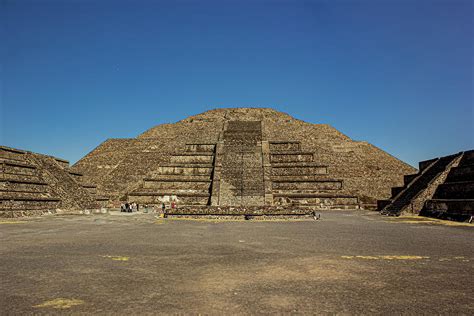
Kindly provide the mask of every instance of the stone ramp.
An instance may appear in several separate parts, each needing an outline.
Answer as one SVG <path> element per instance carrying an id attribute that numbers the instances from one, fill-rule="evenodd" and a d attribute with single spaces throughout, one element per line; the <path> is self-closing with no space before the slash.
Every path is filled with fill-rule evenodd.
<path id="1" fill-rule="evenodd" d="M 419 215 L 445 219 L 460 220 L 462 221 L 470 219 L 474 214 L 474 149 L 463 153 L 458 165 L 451 168 L 444 182 L 438 186 L 432 198 L 426 201 Z"/>
<path id="2" fill-rule="evenodd" d="M 229 121 L 226 126 L 223 132 L 222 171 L 220 181 L 219 201 L 221 205 L 237 206 L 252 205 L 264 205 L 264 179 L 262 153 L 262 130 L 260 121 Z"/>
<path id="3" fill-rule="evenodd" d="M 421 215 L 449 219 L 464 220 L 470 218 L 474 213 L 474 151 L 473 150 L 442 157 L 428 160 L 419 163 L 420 170 L 417 174 L 411 175 L 406 175 L 404 178 L 405 185 L 402 187 L 396 187 L 392 188 L 392 198 L 388 200 L 382 200 L 378 201 L 378 209 L 382 214 L 389 215 L 399 215 L 402 213 L 413 213 Z"/>
<path id="4" fill-rule="evenodd" d="M 437 180 L 442 181 L 439 177 L 447 175 L 447 172 L 455 161 L 462 153 L 452 155 L 420 162 L 420 171 L 415 175 L 411 175 L 404 178 L 406 184 L 402 187 L 398 187 L 392 188 L 392 199 L 385 202 L 379 202 L 379 205 L 383 207 L 380 212 L 385 215 L 399 215 L 404 212 L 416 212 L 414 209 L 421 208 L 418 200 L 427 200 L 422 195 L 430 195 L 429 189 L 431 184 Z M 420 203 L 422 205 L 424 201 Z"/>

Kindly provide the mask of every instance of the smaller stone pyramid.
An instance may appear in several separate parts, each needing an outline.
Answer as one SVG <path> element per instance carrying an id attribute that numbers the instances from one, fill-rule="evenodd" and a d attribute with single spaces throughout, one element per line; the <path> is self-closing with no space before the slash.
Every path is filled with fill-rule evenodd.
<path id="1" fill-rule="evenodd" d="M 62 159 L 7 147 L 0 145 L 0 217 L 13 217 L 39 215 L 49 212 L 55 212 L 59 209 L 66 210 L 73 210 L 96 209 L 103 205 L 109 199 L 96 196 L 96 186 L 84 183 L 82 174 L 71 170 L 68 161 Z"/>

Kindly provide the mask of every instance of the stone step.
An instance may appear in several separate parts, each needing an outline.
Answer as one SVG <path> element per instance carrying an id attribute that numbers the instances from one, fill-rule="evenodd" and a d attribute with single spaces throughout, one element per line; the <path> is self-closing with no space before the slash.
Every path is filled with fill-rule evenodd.
<path id="1" fill-rule="evenodd" d="M 407 187 L 392 187 L 391 190 L 391 197 L 392 199 L 397 196 L 400 192 L 404 190 Z"/>
<path id="2" fill-rule="evenodd" d="M 60 201 L 60 199 L 59 198 L 51 197 L 47 197 L 39 196 L 41 197 L 33 196 L 34 197 L 28 196 L 23 196 L 15 195 L 8 193 L 10 194 L 0 194 L 0 201 L 35 201 L 42 202 L 47 201 L 45 202 L 52 201 Z"/>
<path id="3" fill-rule="evenodd" d="M 39 186 L 32 188 L 8 188 L 0 186 L 0 194 L 7 192 L 18 193 L 31 193 L 42 194 L 46 194 L 49 192 L 46 190 L 46 186 Z"/>
<path id="4" fill-rule="evenodd" d="M 190 165 L 186 163 L 180 162 L 174 162 L 170 163 L 166 163 L 160 164 L 160 167 L 168 167 L 187 168 L 212 168 L 213 166 L 213 164 L 212 163 L 194 164 Z"/>
<path id="5" fill-rule="evenodd" d="M 16 199 L 4 200 L 0 198 L 0 211 L 6 211 L 14 209 L 32 210 L 33 209 L 54 209 L 58 207 L 60 203 L 59 199 L 50 198 L 46 198 L 38 199 L 40 198 L 32 199 L 24 198 L 20 199 Z"/>
<path id="6" fill-rule="evenodd" d="M 196 164 L 212 164 L 212 163 L 214 159 L 213 155 L 174 155 L 170 158 L 171 163 L 177 163 Z"/>
<path id="7" fill-rule="evenodd" d="M 143 188 L 148 189 L 173 190 L 206 190 L 208 191 L 210 187 L 211 181 L 207 181 L 152 181 L 144 181 Z"/>
<path id="8" fill-rule="evenodd" d="M 302 181 L 318 181 L 331 180 L 334 178 L 330 178 L 327 174 L 316 174 L 312 175 L 302 175 L 298 176 L 294 175 L 286 175 L 288 176 L 283 175 L 279 175 L 277 176 L 273 175 L 270 177 L 273 182 L 296 182 L 301 180 Z"/>
<path id="9" fill-rule="evenodd" d="M 2 173 L 7 174 L 29 175 L 36 175 L 38 171 L 36 170 L 38 169 L 24 166 L 21 166 L 9 164 L 3 164 L 2 167 Z"/>
<path id="10" fill-rule="evenodd" d="M 302 162 L 298 163 L 271 163 L 271 171 L 273 176 L 294 176 L 321 175 L 328 174 L 327 166 L 318 164 L 313 162 Z"/>
<path id="11" fill-rule="evenodd" d="M 273 194 L 274 205 L 285 205 L 290 204 L 294 205 L 297 204 L 315 206 L 319 205 L 324 206 L 332 205 L 336 206 L 347 205 L 351 205 L 355 207 L 353 208 L 358 208 L 358 198 L 356 197 L 343 195 L 331 194 L 308 194 Z"/>
<path id="12" fill-rule="evenodd" d="M 280 197 L 301 198 L 343 198 L 356 199 L 357 201 L 357 197 L 345 194 L 340 194 L 329 192 L 331 193 L 288 193 L 284 192 L 286 193 L 274 193 L 273 195 L 276 197 Z"/>
<path id="13" fill-rule="evenodd" d="M 185 151 L 187 152 L 182 152 L 171 155 L 173 156 L 171 157 L 176 156 L 192 156 L 190 157 L 199 156 L 203 156 L 205 157 L 214 156 L 214 153 L 212 152 L 189 152 Z"/>
<path id="14" fill-rule="evenodd" d="M 208 205 L 209 201 L 209 195 L 201 194 L 187 194 L 173 195 L 172 199 L 170 195 L 132 195 L 130 194 L 127 199 L 131 202 L 135 202 L 141 204 L 145 204 L 161 206 L 162 202 L 169 204 L 173 199 L 179 205 Z"/>
<path id="15" fill-rule="evenodd" d="M 37 199 L 50 198 L 49 193 L 45 192 L 29 191 L 22 191 L 0 190 L 0 200 L 22 200 L 26 198 L 27 199 Z"/>
<path id="16" fill-rule="evenodd" d="M 377 206 L 376 210 L 378 211 L 382 211 L 383 209 L 384 208 L 392 202 L 391 198 L 386 200 L 377 200 Z"/>
<path id="17" fill-rule="evenodd" d="M 13 160 L 5 158 L 0 158 L 0 163 L 6 165 L 22 167 L 23 168 L 27 168 L 36 169 L 36 166 L 32 164 L 27 161 Z"/>
<path id="18" fill-rule="evenodd" d="M 351 204 L 353 203 L 345 204 L 337 204 L 337 200 L 335 203 L 304 203 L 296 202 L 292 204 L 289 205 L 294 208 L 298 208 L 304 210 L 356 210 L 361 208 L 358 204 Z"/>
<path id="19" fill-rule="evenodd" d="M 144 178 L 143 180 L 153 182 L 151 181 L 162 182 L 211 182 L 212 180 L 209 175 L 159 175 L 155 175 L 153 176 L 148 178 Z"/>
<path id="20" fill-rule="evenodd" d="M 275 162 L 271 164 L 272 166 L 272 168 L 294 168 L 301 167 L 299 168 L 310 167 L 317 167 L 326 168 L 329 166 L 327 165 L 323 165 L 317 162 L 285 162 L 279 163 Z"/>
<path id="21" fill-rule="evenodd" d="M 0 146 L 0 158 L 2 158 L 11 160 L 20 161 L 21 162 L 26 160 L 25 153 L 24 151 L 18 150 L 11 148 L 3 146 Z"/>
<path id="22" fill-rule="evenodd" d="M 82 183 L 83 179 L 83 175 L 84 174 L 80 173 L 74 171 L 68 170 L 68 174 L 72 177 L 73 177 L 76 182 L 81 183 Z"/>
<path id="23" fill-rule="evenodd" d="M 212 174 L 213 167 L 212 164 L 198 164 L 194 165 L 184 164 L 163 164 L 152 172 L 154 173 L 153 177 L 156 177 L 158 175 L 183 175 L 190 176 L 194 175 L 209 176 Z"/>
<path id="24" fill-rule="evenodd" d="M 300 151 L 301 147 L 300 142 L 296 141 L 271 141 L 270 140 L 269 145 L 270 152 L 281 152 L 296 151 Z"/>
<path id="25" fill-rule="evenodd" d="M 473 179 L 474 179 L 474 164 L 472 165 L 468 165 L 453 167 L 450 171 L 446 179 L 446 182 L 452 182 L 469 181 Z"/>
<path id="26" fill-rule="evenodd" d="M 0 182 L 10 182 L 21 183 L 40 184 L 46 184 L 39 176 L 35 175 L 22 175 L 10 173 L 3 173 L 1 174 L 0 175 Z"/>
<path id="27" fill-rule="evenodd" d="M 298 194 L 344 194 L 346 193 L 339 188 L 322 187 L 320 188 L 299 188 L 291 189 L 287 188 L 283 189 L 277 189 L 273 188 L 271 192 L 275 195 L 275 194 L 279 195 Z"/>
<path id="28" fill-rule="evenodd" d="M 270 156 L 270 162 L 273 163 L 278 163 L 297 162 L 312 162 L 314 158 L 314 154 L 311 152 L 282 152 L 280 153 L 271 153 Z"/>
<path id="29" fill-rule="evenodd" d="M 290 182 L 286 181 L 272 182 L 272 187 L 274 191 L 277 190 L 338 190 L 342 189 L 342 181 L 338 180 L 332 180 L 322 181 L 316 180 L 312 181 L 304 180 L 294 181 Z"/>
<path id="30" fill-rule="evenodd" d="M 427 201 L 419 215 L 438 218 L 460 220 L 462 221 L 467 220 L 472 216 L 474 216 L 474 199 L 433 199 Z"/>
<path id="31" fill-rule="evenodd" d="M 324 183 L 335 182 L 342 183 L 342 180 L 336 179 L 331 178 L 326 175 L 315 175 L 311 176 L 316 178 L 312 179 L 306 179 L 299 177 L 295 177 L 294 175 L 292 179 L 290 179 L 275 177 L 276 179 L 272 182 L 279 183 Z"/>
<path id="32" fill-rule="evenodd" d="M 224 131 L 224 136 L 239 134 L 237 135 L 244 134 L 246 135 L 251 134 L 260 135 L 261 133 L 261 129 L 257 128 L 250 128 L 241 127 L 237 128 L 233 128 L 229 129 L 229 128 Z"/>
<path id="33" fill-rule="evenodd" d="M 433 158 L 435 159 L 431 159 L 419 162 L 419 173 L 420 173 L 429 166 L 438 160 L 438 158 Z"/>
<path id="34" fill-rule="evenodd" d="M 317 180 L 319 175 L 327 175 L 327 168 L 315 168 L 311 167 L 299 168 L 275 168 L 271 167 L 271 176 L 277 179 L 279 178 L 286 179 L 293 179 L 296 177 L 313 177 Z"/>
<path id="35" fill-rule="evenodd" d="M 15 191 L 36 192 L 46 192 L 47 190 L 47 184 L 45 183 L 40 184 L 22 183 L 8 182 L 0 181 L 0 190 L 7 191 Z"/>
<path id="36" fill-rule="evenodd" d="M 474 199 L 474 180 L 471 181 L 455 182 L 444 183 L 439 185 L 433 197 L 435 199 Z"/>
<path id="37" fill-rule="evenodd" d="M 97 194 L 97 188 L 96 186 L 88 185 L 80 185 L 90 193 L 88 194 L 92 194 L 93 196 Z"/>
<path id="38" fill-rule="evenodd" d="M 185 197 L 183 196 L 192 197 L 209 197 L 211 193 L 201 190 L 197 190 L 194 192 L 190 190 L 181 191 L 181 190 L 168 191 L 162 190 L 148 190 L 141 188 L 140 191 L 135 191 L 128 194 L 130 196 L 157 196 L 161 197 L 168 196 L 178 196 Z"/>
<path id="39" fill-rule="evenodd" d="M 474 150 L 470 150 L 463 153 L 463 156 L 459 164 L 461 166 L 474 165 Z"/>
<path id="40" fill-rule="evenodd" d="M 404 186 L 406 186 L 416 178 L 419 174 L 411 174 L 409 175 L 405 175 L 404 178 Z"/>
<path id="41" fill-rule="evenodd" d="M 194 143 L 189 143 L 185 145 L 185 151 L 188 152 L 200 152 L 198 153 L 207 152 L 212 152 L 212 154 L 215 150 L 215 144 L 202 144 L 198 143 L 192 144 Z"/>

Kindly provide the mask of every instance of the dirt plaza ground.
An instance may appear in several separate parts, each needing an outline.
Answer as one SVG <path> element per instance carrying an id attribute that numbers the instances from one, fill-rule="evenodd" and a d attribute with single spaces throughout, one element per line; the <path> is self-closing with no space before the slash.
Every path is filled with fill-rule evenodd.
<path id="1" fill-rule="evenodd" d="M 330 211 L 321 213 L 321 220 L 265 221 L 235 221 L 160 219 L 154 214 L 112 214 L 73 216 L 45 216 L 38 218 L 0 220 L 0 298 L 1 314 L 242 314 L 271 313 L 420 314 L 473 314 L 474 226 L 412 217 L 383 217 L 373 212 Z"/>

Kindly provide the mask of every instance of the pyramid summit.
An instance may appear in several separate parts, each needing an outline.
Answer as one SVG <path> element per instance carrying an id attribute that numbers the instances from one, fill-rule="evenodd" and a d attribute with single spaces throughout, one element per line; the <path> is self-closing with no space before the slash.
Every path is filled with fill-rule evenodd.
<path id="1" fill-rule="evenodd" d="M 311 124 L 270 108 L 220 108 L 189 117 L 176 123 L 158 125 L 131 139 L 108 139 L 76 163 L 71 169 L 83 174 L 86 182 L 96 185 L 99 193 L 114 202 L 125 201 L 157 205 L 165 201 L 175 200 L 179 205 L 204 206 L 271 206 L 298 205 L 302 207 L 347 209 L 365 207 L 375 204 L 376 200 L 390 197 L 391 187 L 403 185 L 403 175 L 415 172 L 414 168 L 367 142 L 354 141 L 331 126 L 324 124 Z"/>

